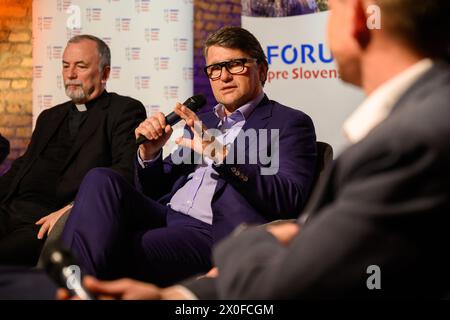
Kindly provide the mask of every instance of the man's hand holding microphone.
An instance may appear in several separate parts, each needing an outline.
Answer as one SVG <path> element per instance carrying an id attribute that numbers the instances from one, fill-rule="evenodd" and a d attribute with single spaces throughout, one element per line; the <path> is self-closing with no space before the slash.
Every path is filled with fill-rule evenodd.
<path id="1" fill-rule="evenodd" d="M 202 95 L 196 95 L 186 100 L 183 104 L 177 103 L 174 111 L 167 116 L 160 112 L 157 113 L 143 121 L 135 130 L 136 142 L 139 146 L 139 155 L 142 160 L 151 160 L 155 158 L 170 138 L 173 132 L 172 126 L 180 120 L 185 120 L 187 125 L 193 133 L 193 139 L 189 139 L 184 137 L 178 137 L 175 141 L 178 145 L 190 148 L 198 153 L 208 157 L 216 162 L 222 162 L 227 153 L 226 148 L 216 141 L 215 137 L 208 134 L 207 129 L 195 113 L 199 109 L 207 102 Z"/>

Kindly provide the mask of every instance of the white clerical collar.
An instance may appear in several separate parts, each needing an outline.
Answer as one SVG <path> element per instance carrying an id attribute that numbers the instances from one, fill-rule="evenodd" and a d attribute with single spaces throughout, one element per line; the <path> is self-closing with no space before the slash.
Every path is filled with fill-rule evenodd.
<path id="1" fill-rule="evenodd" d="M 353 144 L 358 142 L 364 138 L 368 133 L 386 119 L 399 99 L 416 80 L 432 67 L 433 63 L 431 59 L 423 59 L 413 65 L 380 86 L 357 108 L 345 122 L 343 126 L 343 130 L 346 137 Z"/>
<path id="2" fill-rule="evenodd" d="M 87 111 L 87 108 L 85 104 L 75 104 L 76 107 L 79 112 L 82 112 Z"/>

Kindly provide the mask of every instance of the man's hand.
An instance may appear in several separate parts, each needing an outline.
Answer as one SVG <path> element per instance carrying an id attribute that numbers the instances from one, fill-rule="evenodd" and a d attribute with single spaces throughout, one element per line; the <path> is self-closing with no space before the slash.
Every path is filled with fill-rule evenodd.
<path id="1" fill-rule="evenodd" d="M 190 298 L 183 293 L 177 286 L 170 287 L 162 289 L 152 284 L 142 282 L 126 278 L 112 281 L 101 281 L 89 276 L 85 276 L 83 283 L 85 288 L 95 295 L 99 300 L 185 300 Z M 59 300 L 65 300 L 70 299 L 75 300 L 79 300 L 79 297 L 71 297 L 66 289 L 58 289 L 56 298 Z"/>
<path id="2" fill-rule="evenodd" d="M 161 149 L 166 143 L 169 139 L 173 131 L 172 127 L 166 123 L 165 117 L 163 113 L 159 112 L 143 121 L 139 125 L 135 130 L 135 135 L 137 139 L 141 135 L 145 136 L 148 140 L 139 146 L 139 154 L 142 160 L 150 160 L 156 157 Z"/>
<path id="3" fill-rule="evenodd" d="M 205 274 L 203 274 L 197 277 L 197 279 L 208 278 L 217 278 L 219 276 L 219 272 L 217 267 L 213 267 Z"/>
<path id="4" fill-rule="evenodd" d="M 35 223 L 37 225 L 41 225 L 41 227 L 36 238 L 41 239 L 47 234 L 45 233 L 50 234 L 54 226 L 62 215 L 72 208 L 73 204 L 70 204 L 42 218 Z"/>
<path id="5" fill-rule="evenodd" d="M 228 152 L 228 150 L 214 138 L 217 138 L 207 132 L 208 128 L 206 128 L 195 113 L 193 111 L 178 103 L 174 111 L 184 120 L 185 120 L 187 125 L 193 133 L 193 139 L 190 139 L 182 137 L 177 138 L 175 142 L 181 146 L 187 147 L 202 155 L 207 157 L 217 162 L 223 162 Z"/>
<path id="6" fill-rule="evenodd" d="M 162 299 L 162 289 L 154 285 L 126 278 L 112 281 L 101 281 L 89 276 L 85 276 L 83 283 L 85 288 L 95 295 L 99 300 L 158 300 Z M 57 299 L 61 300 L 73 299 L 76 300 L 80 298 L 76 297 L 71 297 L 66 289 L 59 289 L 57 293 Z"/>
<path id="7" fill-rule="evenodd" d="M 217 278 L 219 274 L 218 268 L 216 267 L 214 267 L 208 271 L 209 272 L 205 274 L 205 277 L 210 278 Z"/>
<path id="8" fill-rule="evenodd" d="M 266 230 L 272 234 L 281 244 L 286 246 L 289 245 L 293 238 L 299 233 L 300 229 L 299 225 L 298 224 L 289 222 L 290 223 L 286 223 L 275 225 L 271 225 L 267 226 Z"/>

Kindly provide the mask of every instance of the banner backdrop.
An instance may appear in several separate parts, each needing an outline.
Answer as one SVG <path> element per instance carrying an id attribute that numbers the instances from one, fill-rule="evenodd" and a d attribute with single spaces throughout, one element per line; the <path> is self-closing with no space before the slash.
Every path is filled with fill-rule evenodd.
<path id="1" fill-rule="evenodd" d="M 242 26 L 252 32 L 260 41 L 267 56 L 269 64 L 269 70 L 268 79 L 265 86 L 265 91 L 270 98 L 292 107 L 298 108 L 311 116 L 315 124 L 318 140 L 330 143 L 333 147 L 336 155 L 342 150 L 346 142 L 341 130 L 344 121 L 363 100 L 363 94 L 359 89 L 342 83 L 339 79 L 339 75 L 331 54 L 326 44 L 326 22 L 328 13 L 325 5 L 320 12 L 319 3 L 325 1 L 303 0 L 283 0 L 279 1 L 257 0 L 242 0 Z"/>
<path id="2" fill-rule="evenodd" d="M 63 80 L 61 75 L 62 55 L 67 42 L 72 36 L 86 33 L 94 35 L 104 40 L 111 48 L 112 61 L 110 78 L 107 84 L 107 90 L 138 99 L 146 106 L 148 116 L 156 111 L 170 112 L 177 101 L 183 102 L 187 97 L 192 96 L 193 88 L 193 7 L 192 0 L 68 0 L 33 0 L 33 124 L 42 110 L 68 100 L 64 90 Z"/>

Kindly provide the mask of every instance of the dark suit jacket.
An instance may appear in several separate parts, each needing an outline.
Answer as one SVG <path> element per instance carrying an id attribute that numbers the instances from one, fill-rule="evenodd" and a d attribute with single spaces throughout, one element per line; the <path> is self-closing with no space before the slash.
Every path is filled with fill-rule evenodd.
<path id="1" fill-rule="evenodd" d="M 134 129 L 146 116 L 145 108 L 139 101 L 112 93 L 108 93 L 99 98 L 94 105 L 80 131 L 63 168 L 57 188 L 58 196 L 66 203 L 72 201 L 85 174 L 94 167 L 109 167 L 119 172 L 131 182 L 133 181 L 134 158 L 137 150 L 134 141 Z M 5 203 L 13 198 L 14 192 L 22 178 L 31 171 L 34 161 L 47 145 L 49 141 L 73 105 L 72 101 L 69 101 L 42 112 L 39 116 L 29 145 L 24 155 L 16 160 L 9 171 L 0 178 L 0 203 Z"/>
<path id="2" fill-rule="evenodd" d="M 450 288 L 450 264 L 448 252 L 450 245 L 450 127 L 450 67 L 446 64 L 438 63 L 420 78 L 400 99 L 387 119 L 369 133 L 367 137 L 350 147 L 339 157 L 330 171 L 326 183 L 315 191 L 305 213 L 309 218 L 289 247 L 283 247 L 271 235 L 261 228 L 250 229 L 219 244 L 214 253 L 214 262 L 219 267 L 220 277 L 215 281 L 209 280 L 186 285 L 203 298 L 249 299 L 274 299 L 330 297 L 404 297 L 417 296 L 440 297 Z M 369 290 L 366 282 L 376 283 L 378 274 L 382 290 Z M 369 268 L 378 265 L 380 273 Z"/>
<path id="3" fill-rule="evenodd" d="M 244 222 L 254 224 L 259 224 L 276 219 L 296 216 L 304 204 L 308 196 L 314 175 L 316 156 L 316 139 L 313 124 L 310 117 L 300 111 L 288 108 L 265 97 L 251 114 L 244 125 L 243 130 L 251 128 L 256 129 L 279 129 L 279 168 L 277 173 L 272 175 L 261 175 L 260 171 L 263 166 L 261 163 L 249 164 L 248 158 L 251 151 L 249 144 L 255 145 L 256 141 L 246 140 L 245 151 L 246 164 L 237 164 L 238 153 L 234 151 L 234 158 L 227 159 L 225 163 L 215 167 L 218 174 L 218 181 L 212 201 L 213 220 L 212 229 L 214 241 L 218 240 L 230 233 L 238 225 Z M 189 174 L 195 170 L 196 164 L 174 164 L 170 156 L 164 160 L 160 159 L 147 168 L 138 170 L 138 182 L 146 195 L 162 203 L 167 204 L 176 191 L 186 183 Z M 212 111 L 199 116 L 207 128 L 216 128 L 219 120 Z M 274 153 L 276 146 L 269 141 L 268 146 Z M 192 155 L 190 150 L 184 149 L 188 157 Z M 263 140 L 267 140 L 260 138 L 259 143 Z"/>
<path id="4" fill-rule="evenodd" d="M 9 141 L 0 134 L 0 164 L 5 160 L 8 155 L 10 150 L 10 146 Z"/>

